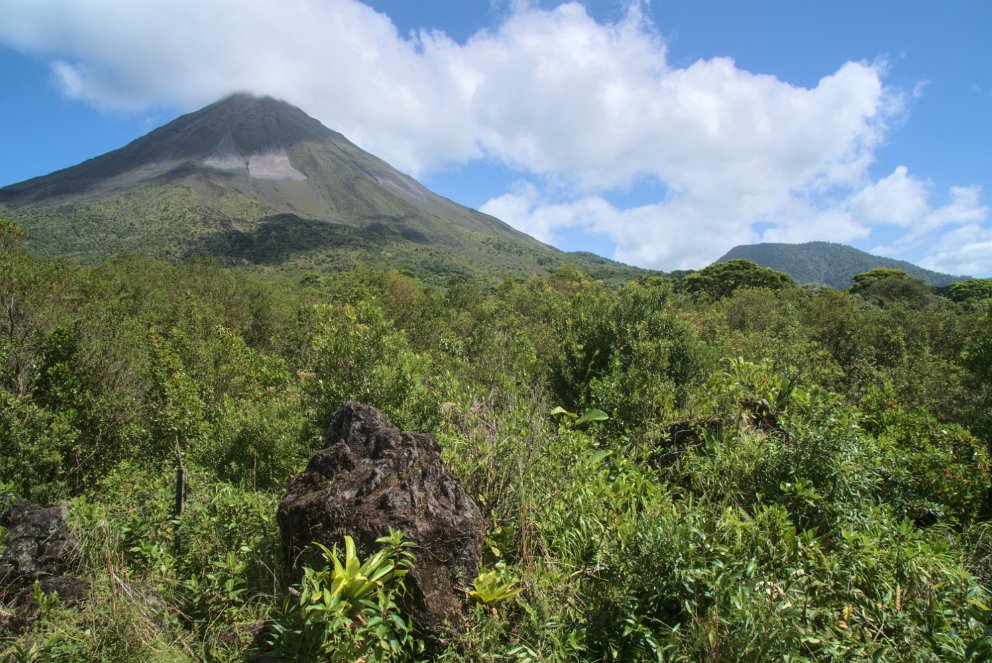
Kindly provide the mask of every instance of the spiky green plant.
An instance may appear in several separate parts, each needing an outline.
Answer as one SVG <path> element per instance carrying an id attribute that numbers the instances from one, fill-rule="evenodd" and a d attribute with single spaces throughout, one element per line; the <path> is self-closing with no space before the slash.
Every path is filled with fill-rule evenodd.
<path id="1" fill-rule="evenodd" d="M 481 603 L 486 605 L 510 599 L 518 595 L 523 591 L 523 587 L 514 587 L 517 581 L 513 580 L 504 583 L 496 570 L 477 575 L 473 582 L 473 588 L 467 591 L 468 595 L 472 597 Z"/>

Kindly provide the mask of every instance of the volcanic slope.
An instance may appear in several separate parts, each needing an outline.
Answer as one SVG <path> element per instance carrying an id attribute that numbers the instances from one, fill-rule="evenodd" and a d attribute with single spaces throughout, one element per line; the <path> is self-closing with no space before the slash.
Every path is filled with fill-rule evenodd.
<path id="1" fill-rule="evenodd" d="M 853 276 L 877 268 L 891 268 L 905 270 L 910 276 L 935 286 L 942 287 L 966 278 L 927 270 L 908 262 L 873 255 L 846 245 L 828 242 L 817 241 L 799 244 L 769 243 L 736 246 L 716 261 L 714 265 L 736 259 L 742 259 L 789 274 L 800 283 L 822 283 L 838 289 L 851 288 Z"/>
<path id="2" fill-rule="evenodd" d="M 28 248 L 40 255 L 73 257 L 88 263 L 121 252 L 136 252 L 177 260 L 208 252 L 228 265 L 329 272 L 357 268 L 401 268 L 429 277 L 522 275 L 547 272 L 564 263 L 574 263 L 599 278 L 622 280 L 644 272 L 588 253 L 563 253 L 493 218 L 435 194 L 290 104 L 270 98 L 236 94 L 168 123 L 124 147 L 70 168 L 0 189 L 0 211 L 25 227 L 32 237 Z"/>

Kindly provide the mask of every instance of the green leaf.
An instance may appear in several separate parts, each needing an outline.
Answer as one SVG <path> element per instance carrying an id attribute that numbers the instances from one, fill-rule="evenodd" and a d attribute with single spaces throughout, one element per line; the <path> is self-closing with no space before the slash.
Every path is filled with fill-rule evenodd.
<path id="1" fill-rule="evenodd" d="M 593 466 L 597 465 L 604 459 L 614 453 L 610 450 L 599 450 L 590 456 L 589 460 L 589 464 Z"/>
<path id="2" fill-rule="evenodd" d="M 346 535 L 344 536 L 345 548 L 345 564 L 346 568 L 350 569 L 354 563 L 358 562 L 354 540 L 351 536 Z"/>
<path id="3" fill-rule="evenodd" d="M 585 411 L 582 416 L 575 421 L 575 426 L 577 426 L 594 421 L 604 421 L 609 419 L 608 415 L 600 409 L 593 408 Z"/>
<path id="4" fill-rule="evenodd" d="M 550 415 L 554 416 L 555 415 L 563 414 L 573 419 L 575 419 L 579 416 L 575 413 L 565 410 L 562 406 L 557 406 L 551 410 Z"/>
<path id="5" fill-rule="evenodd" d="M 378 582 L 391 572 L 395 565 L 392 561 L 386 560 L 380 566 L 369 574 L 369 580 L 373 582 Z"/>

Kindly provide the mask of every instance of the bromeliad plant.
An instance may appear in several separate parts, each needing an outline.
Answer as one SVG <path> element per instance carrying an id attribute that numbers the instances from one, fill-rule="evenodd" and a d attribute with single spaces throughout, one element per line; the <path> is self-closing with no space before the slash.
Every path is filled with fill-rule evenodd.
<path id="1" fill-rule="evenodd" d="M 404 617 L 395 599 L 406 593 L 403 578 L 414 564 L 413 543 L 405 541 L 403 532 L 390 530 L 390 534 L 376 540 L 383 547 L 363 562 L 358 556 L 354 540 L 349 536 L 344 537 L 343 560 L 337 544 L 331 549 L 318 543 L 313 544 L 320 550 L 326 564 L 322 569 L 305 568 L 299 598 L 295 610 L 286 605 L 285 619 L 277 621 L 270 644 L 279 654 L 307 659 L 319 658 L 334 661 L 352 661 L 362 658 L 378 661 L 404 660 L 422 650 L 422 643 L 414 637 L 412 621 Z"/>
<path id="2" fill-rule="evenodd" d="M 377 539 L 384 547 L 363 562 L 358 558 L 354 541 L 351 536 L 344 536 L 344 561 L 340 560 L 337 544 L 332 551 L 319 543 L 314 543 L 321 551 L 325 561 L 332 565 L 320 570 L 305 568 L 300 603 L 305 614 L 323 612 L 354 618 L 362 608 L 364 600 L 371 597 L 377 590 L 391 583 L 402 590 L 402 577 L 407 574 L 415 556 L 409 550 L 411 543 L 403 541 L 403 532 L 391 530 L 390 535 Z"/>
<path id="3" fill-rule="evenodd" d="M 515 597 L 523 591 L 523 587 L 514 587 L 517 581 L 513 580 L 509 582 L 503 583 L 497 571 L 490 571 L 478 575 L 473 582 L 473 588 L 467 591 L 468 595 L 485 605 L 488 605 Z"/>

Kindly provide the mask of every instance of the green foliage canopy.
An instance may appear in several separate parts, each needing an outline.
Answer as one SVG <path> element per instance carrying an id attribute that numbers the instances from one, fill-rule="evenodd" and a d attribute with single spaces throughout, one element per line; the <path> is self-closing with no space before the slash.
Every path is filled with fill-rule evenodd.
<path id="1" fill-rule="evenodd" d="M 972 279 L 952 284 L 946 289 L 947 297 L 953 301 L 957 302 L 974 301 L 978 302 L 992 298 L 992 278 L 984 279 Z"/>
<path id="2" fill-rule="evenodd" d="M 244 660 L 256 636 L 242 625 L 279 622 L 260 653 L 290 657 L 299 650 L 355 659 L 463 661 L 512 656 L 519 660 L 824 660 L 963 660 L 986 645 L 992 571 L 988 513 L 992 330 L 986 307 L 924 295 L 921 306 L 884 288 L 914 282 L 893 274 L 865 277 L 861 291 L 805 290 L 747 265 L 726 267 L 729 283 L 720 291 L 713 271 L 681 283 L 657 277 L 613 289 L 570 267 L 551 276 L 484 282 L 458 277 L 437 288 L 404 273 L 359 271 L 299 283 L 231 273 L 203 258 L 176 266 L 130 255 L 85 268 L 31 257 L 14 245 L 0 256 L 0 305 L 17 315 L 0 320 L 0 491 L 41 500 L 65 500 L 80 543 L 79 568 L 91 590 L 85 604 L 71 611 L 42 596 L 43 612 L 0 655 L 54 660 Z M 460 631 L 425 654 L 391 582 L 335 605 L 333 569 L 314 569 L 304 605 L 291 590 L 299 580 L 286 568 L 273 515 L 286 482 L 307 463 L 331 412 L 345 399 L 366 400 L 405 428 L 434 432 L 445 460 L 490 518 L 480 575 L 462 588 L 472 602 Z M 188 511 L 177 519 L 172 511 L 177 444 L 190 472 Z M 558 407 L 587 416 L 582 425 L 563 425 Z"/>
<path id="3" fill-rule="evenodd" d="M 750 261 L 740 259 L 711 265 L 698 272 L 691 273 L 678 282 L 681 290 L 694 295 L 705 295 L 713 299 L 720 299 L 729 296 L 739 289 L 752 288 L 765 288 L 776 290 L 797 286 L 796 282 L 791 276 L 765 267 L 761 267 Z"/>

